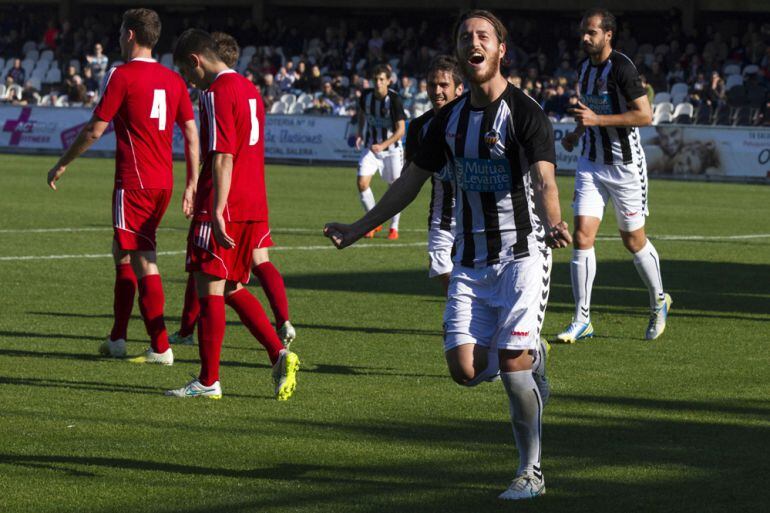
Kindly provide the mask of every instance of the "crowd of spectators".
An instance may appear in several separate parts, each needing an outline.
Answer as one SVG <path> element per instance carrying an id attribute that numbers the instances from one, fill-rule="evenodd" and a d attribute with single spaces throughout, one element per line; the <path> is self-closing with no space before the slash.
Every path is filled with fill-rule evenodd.
<path id="1" fill-rule="evenodd" d="M 238 40 L 243 52 L 237 68 L 260 88 L 268 109 L 275 113 L 311 113 L 349 116 L 355 114 L 362 89 L 369 86 L 367 72 L 375 63 L 387 63 L 392 69 L 392 87 L 402 95 L 407 112 L 414 117 L 429 107 L 424 71 L 434 55 L 452 52 L 449 28 L 411 14 L 407 20 L 367 20 L 368 26 L 339 17 L 321 22 L 293 17 L 294 25 L 281 17 L 256 26 L 247 15 L 244 19 L 203 15 L 196 17 L 164 16 L 164 35 L 157 49 L 160 61 L 172 66 L 169 59 L 174 35 L 191 26 L 228 32 Z M 672 10 L 664 15 L 658 13 L 654 31 L 634 18 L 622 17 L 613 45 L 631 58 L 640 72 L 651 100 L 656 102 L 676 87 L 685 92 L 677 101 L 691 104 L 697 113 L 692 115 L 697 122 L 727 124 L 770 124 L 770 23 L 760 25 L 749 19 L 733 23 L 705 24 L 702 32 L 684 31 L 679 12 Z M 57 22 L 38 11 L 21 11 L 14 16 L 0 14 L 0 57 L 6 62 L 2 72 L 4 102 L 31 103 L 90 105 L 98 98 L 98 86 L 108 66 L 120 60 L 117 38 L 120 18 L 118 10 L 99 19 L 94 14 L 82 17 L 74 28 L 70 21 Z M 511 32 L 503 69 L 510 82 L 534 98 L 554 120 L 569 119 L 569 108 L 577 102 L 575 90 L 578 64 L 585 56 L 579 44 L 577 25 L 579 16 L 552 19 L 547 24 L 533 14 L 502 14 Z M 34 54 L 51 56 L 51 68 L 58 67 L 63 71 L 34 81 L 22 61 L 30 48 Z"/>

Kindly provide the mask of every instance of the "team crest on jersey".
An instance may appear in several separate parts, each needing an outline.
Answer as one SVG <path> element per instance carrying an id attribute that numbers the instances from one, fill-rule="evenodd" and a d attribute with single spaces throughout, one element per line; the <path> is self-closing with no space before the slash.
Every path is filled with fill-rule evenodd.
<path id="1" fill-rule="evenodd" d="M 491 149 L 499 142 L 500 138 L 500 133 L 493 129 L 484 134 L 484 138 L 485 144 Z"/>

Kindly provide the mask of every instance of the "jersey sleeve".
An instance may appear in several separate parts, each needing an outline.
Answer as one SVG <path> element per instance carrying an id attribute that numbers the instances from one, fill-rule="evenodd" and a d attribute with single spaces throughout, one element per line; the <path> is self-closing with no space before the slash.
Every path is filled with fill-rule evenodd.
<path id="1" fill-rule="evenodd" d="M 556 164 L 556 158 L 553 128 L 549 119 L 540 106 L 532 99 L 522 93 L 515 97 L 513 122 L 515 135 L 519 143 L 523 148 L 527 159 L 530 165 L 539 161 L 544 161 Z"/>
<path id="2" fill-rule="evenodd" d="M 391 112 L 392 120 L 394 125 L 394 129 L 397 122 L 401 120 L 406 120 L 406 115 L 404 109 L 403 102 L 400 96 L 395 92 L 391 97 Z"/>
<path id="3" fill-rule="evenodd" d="M 219 90 L 215 92 L 212 91 L 213 117 L 211 140 L 211 150 L 215 152 L 236 155 L 237 139 L 234 114 L 236 97 L 230 90 Z"/>
<path id="4" fill-rule="evenodd" d="M 431 173 L 437 173 L 444 167 L 447 161 L 447 157 L 446 144 L 444 136 L 444 122 L 443 117 L 433 120 L 428 128 L 427 132 L 416 150 L 414 157 L 412 161 L 419 167 Z"/>
<path id="5" fill-rule="evenodd" d="M 413 160 L 417 151 L 419 143 L 419 134 L 421 126 L 417 119 L 413 119 L 408 125 L 407 130 L 405 146 L 405 159 L 408 163 Z"/>
<path id="6" fill-rule="evenodd" d="M 618 72 L 617 79 L 619 88 L 625 99 L 629 102 L 646 95 L 646 92 L 641 82 L 641 78 L 635 67 L 629 62 L 624 62 L 624 65 L 618 67 Z"/>
<path id="7" fill-rule="evenodd" d="M 114 67 L 105 76 L 102 88 L 102 96 L 94 111 L 94 115 L 103 121 L 110 123 L 123 104 L 127 93 L 127 86 L 125 78 L 118 68 Z"/>
<path id="8" fill-rule="evenodd" d="M 178 125 L 182 125 L 186 122 L 194 119 L 194 114 L 192 104 L 184 81 L 180 77 L 179 84 L 179 91 L 180 99 L 177 111 L 177 117 L 176 121 Z"/>

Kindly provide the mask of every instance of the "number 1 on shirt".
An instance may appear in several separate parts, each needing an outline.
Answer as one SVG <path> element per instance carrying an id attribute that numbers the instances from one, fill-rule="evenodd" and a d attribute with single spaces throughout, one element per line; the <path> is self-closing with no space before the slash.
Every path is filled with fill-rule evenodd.
<path id="1" fill-rule="evenodd" d="M 259 140 L 259 122 L 257 116 L 257 99 L 249 99 L 249 103 L 251 115 L 251 130 L 250 134 L 249 145 L 252 146 L 256 144 Z"/>
<path id="2" fill-rule="evenodd" d="M 154 91 L 152 108 L 150 116 L 151 119 L 158 119 L 159 130 L 163 131 L 166 127 L 166 112 L 167 108 L 166 101 L 166 91 L 163 89 L 155 89 Z"/>

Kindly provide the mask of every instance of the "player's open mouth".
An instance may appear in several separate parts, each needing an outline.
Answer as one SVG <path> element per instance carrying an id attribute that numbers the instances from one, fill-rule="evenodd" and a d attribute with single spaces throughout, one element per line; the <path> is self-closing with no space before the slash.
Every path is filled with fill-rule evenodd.
<path id="1" fill-rule="evenodd" d="M 482 64 L 485 60 L 485 59 L 484 55 L 479 52 L 473 52 L 468 60 L 468 62 L 472 65 L 477 66 Z"/>

